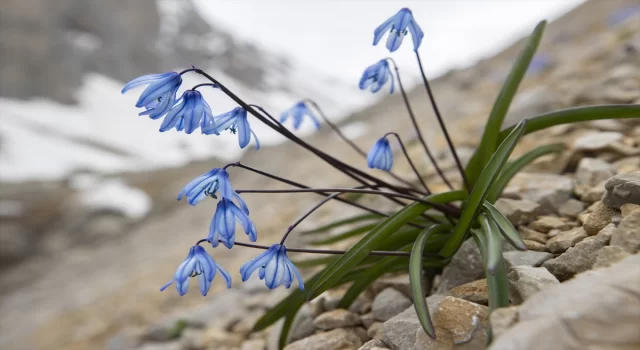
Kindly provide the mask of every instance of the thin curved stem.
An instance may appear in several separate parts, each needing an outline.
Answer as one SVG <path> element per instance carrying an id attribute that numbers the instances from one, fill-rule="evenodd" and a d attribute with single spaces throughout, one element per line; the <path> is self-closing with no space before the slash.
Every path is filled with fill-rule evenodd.
<path id="1" fill-rule="evenodd" d="M 386 59 L 393 63 L 393 65 L 396 72 L 396 75 L 403 99 L 406 106 L 412 123 L 417 134 L 418 138 L 424 149 L 427 155 L 434 167 L 436 171 L 446 185 L 451 189 L 453 189 L 453 187 L 444 174 L 437 163 L 435 158 L 428 147 L 423 137 L 416 120 L 414 113 L 412 109 L 407 95 L 402 83 L 398 67 L 394 60 L 390 58 Z"/>
<path id="2" fill-rule="evenodd" d="M 199 69 L 194 67 L 192 64 L 192 68 L 186 69 L 178 73 L 180 75 L 182 75 L 188 72 L 194 71 L 198 71 Z"/>
<path id="3" fill-rule="evenodd" d="M 190 89 L 194 91 L 197 89 L 197 88 L 205 86 L 210 86 L 214 88 L 217 88 L 217 85 L 212 83 L 203 83 L 201 84 L 196 85 Z"/>
<path id="4" fill-rule="evenodd" d="M 470 188 L 466 174 L 458 156 L 454 146 L 444 123 L 438 107 L 435 100 L 427 78 L 425 74 L 419 53 L 415 51 L 421 75 L 435 114 L 447 142 L 449 148 L 453 156 L 462 178 L 465 186 L 469 192 Z"/>
<path id="5" fill-rule="evenodd" d="M 383 136 L 387 137 L 385 136 L 390 135 L 391 135 L 395 136 L 407 160 L 414 172 L 417 177 L 425 189 L 428 195 L 432 193 L 425 182 L 424 181 L 411 159 L 400 137 L 397 133 L 393 132 L 389 132 Z"/>
<path id="6" fill-rule="evenodd" d="M 291 225 L 290 225 L 285 233 L 282 238 L 280 244 L 283 245 L 285 241 L 288 236 L 293 230 L 296 227 L 311 214 L 318 209 L 323 205 L 341 194 L 341 193 L 337 192 L 330 195 L 326 197 L 309 210 L 302 216 L 298 219 Z"/>

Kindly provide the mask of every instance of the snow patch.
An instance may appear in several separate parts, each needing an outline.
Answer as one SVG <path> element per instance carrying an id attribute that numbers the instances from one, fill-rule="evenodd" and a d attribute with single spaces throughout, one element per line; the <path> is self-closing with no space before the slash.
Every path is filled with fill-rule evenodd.
<path id="1" fill-rule="evenodd" d="M 152 204 L 151 198 L 142 190 L 128 185 L 119 179 L 100 179 L 92 175 L 84 174 L 75 176 L 70 179 L 70 187 L 81 191 L 78 199 L 80 204 L 93 210 L 108 209 L 120 212 L 132 219 L 141 219 L 150 211 Z"/>

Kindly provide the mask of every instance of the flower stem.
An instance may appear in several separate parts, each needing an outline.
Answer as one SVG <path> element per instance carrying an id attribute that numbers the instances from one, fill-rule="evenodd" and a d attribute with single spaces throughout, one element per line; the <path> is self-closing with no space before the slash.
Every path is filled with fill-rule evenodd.
<path id="1" fill-rule="evenodd" d="M 323 205 L 336 197 L 342 193 L 338 192 L 330 195 L 325 198 L 310 209 L 302 216 L 298 219 L 293 224 L 289 226 L 282 238 L 280 244 L 283 245 L 285 241 L 288 236 L 293 230 L 296 227 L 305 219 L 315 211 Z"/>
<path id="2" fill-rule="evenodd" d="M 393 132 L 389 132 L 383 136 L 387 137 L 385 136 L 390 135 L 391 135 L 395 136 L 406 158 L 417 177 L 425 189 L 427 193 L 427 194 L 431 194 L 431 192 L 427 185 L 424 181 L 414 164 L 411 159 L 400 137 L 397 133 Z"/>
<path id="3" fill-rule="evenodd" d="M 446 128 L 432 92 L 427 78 L 425 74 L 419 53 L 416 50 L 415 52 L 417 59 L 423 82 L 427 92 L 433 108 L 434 112 L 442 130 L 446 140 L 449 148 L 453 156 L 462 178 L 465 186 L 467 190 L 470 190 L 469 184 L 463 167 L 460 161 L 454 146 Z"/>
<path id="4" fill-rule="evenodd" d="M 205 86 L 210 86 L 214 88 L 218 88 L 219 87 L 215 84 L 211 83 L 204 83 L 196 85 L 190 89 L 194 91 L 197 89 L 197 88 Z"/>

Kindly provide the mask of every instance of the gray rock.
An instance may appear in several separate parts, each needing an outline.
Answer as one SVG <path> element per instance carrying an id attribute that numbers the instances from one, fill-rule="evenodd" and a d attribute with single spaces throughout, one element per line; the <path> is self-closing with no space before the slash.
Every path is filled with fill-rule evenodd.
<path id="1" fill-rule="evenodd" d="M 540 173 L 518 173 L 511 181 L 505 191 L 510 193 L 514 192 L 520 194 L 523 199 L 529 200 L 537 203 L 541 205 L 540 214 L 557 213 L 560 207 L 570 199 L 572 195 L 574 185 L 571 177 L 563 175 Z"/>
<path id="2" fill-rule="evenodd" d="M 593 269 L 600 268 L 608 267 L 630 255 L 630 254 L 622 248 L 617 246 L 605 246 L 599 251 L 594 264 L 593 265 Z"/>
<path id="3" fill-rule="evenodd" d="M 146 343 L 135 349 L 144 350 L 182 350 L 183 346 L 181 342 L 179 341 L 171 341 L 173 342 L 151 343 Z"/>
<path id="4" fill-rule="evenodd" d="M 207 345 L 205 340 L 204 331 L 201 329 L 186 328 L 182 333 L 180 337 L 180 342 L 182 345 L 183 349 L 205 349 Z"/>
<path id="5" fill-rule="evenodd" d="M 369 338 L 378 339 L 383 339 L 383 323 L 381 322 L 374 322 L 367 330 L 367 334 Z"/>
<path id="6" fill-rule="evenodd" d="M 567 250 L 567 251 L 555 258 L 547 261 L 542 265 L 561 281 L 565 281 L 578 273 L 591 269 L 595 262 L 598 253 L 610 240 L 609 232 L 605 231 L 593 237 L 588 237 Z"/>
<path id="7" fill-rule="evenodd" d="M 311 307 L 307 303 L 301 307 L 296 316 L 291 329 L 289 336 L 289 343 L 297 340 L 302 339 L 311 335 L 317 330 L 313 322 L 315 317 L 314 313 Z"/>
<path id="8" fill-rule="evenodd" d="M 575 218 L 585 209 L 585 204 L 581 201 L 571 198 L 561 206 L 558 211 L 559 214 L 564 217 Z"/>
<path id="9" fill-rule="evenodd" d="M 601 200 L 605 193 L 605 185 L 607 180 L 604 180 L 591 188 L 585 191 L 580 194 L 580 199 L 587 203 L 594 203 Z"/>
<path id="10" fill-rule="evenodd" d="M 267 345 L 265 340 L 261 339 L 251 339 L 242 343 L 242 345 L 241 350 L 265 350 Z"/>
<path id="11" fill-rule="evenodd" d="M 623 204 L 620 208 L 620 210 L 622 218 L 624 218 L 631 214 L 634 211 L 640 209 L 640 205 L 629 203 L 625 203 L 627 204 Z"/>
<path id="12" fill-rule="evenodd" d="M 0 222 L 0 262 L 10 263 L 19 261 L 29 254 L 31 247 L 30 236 L 24 227 L 17 223 L 8 221 Z"/>
<path id="13" fill-rule="evenodd" d="M 383 290 L 389 287 L 391 287 L 397 290 L 402 293 L 409 298 L 412 298 L 412 293 L 411 286 L 408 274 L 400 274 L 389 276 L 385 276 L 379 279 L 372 283 L 371 288 L 375 296 Z"/>
<path id="14" fill-rule="evenodd" d="M 540 205 L 534 202 L 526 200 L 518 200 L 503 198 L 499 198 L 495 204 L 496 208 L 512 223 L 515 225 L 519 225 L 527 223 L 535 219 L 540 214 Z"/>
<path id="15" fill-rule="evenodd" d="M 518 231 L 520 235 L 520 236 L 523 240 L 527 240 L 537 242 L 542 244 L 546 243 L 547 239 L 547 235 L 544 233 L 539 232 L 533 229 L 528 228 L 523 226 L 522 226 L 518 228 Z"/>
<path id="16" fill-rule="evenodd" d="M 105 350 L 127 350 L 136 348 L 145 342 L 145 336 L 146 332 L 142 329 L 138 328 L 126 328 L 120 332 L 116 335 L 108 339 L 105 345 Z"/>
<path id="17" fill-rule="evenodd" d="M 546 250 L 546 248 L 545 244 L 530 240 L 523 239 L 523 241 L 528 250 L 537 251 L 542 252 Z"/>
<path id="18" fill-rule="evenodd" d="M 343 329 L 335 329 L 331 331 L 318 333 L 313 335 L 289 344 L 283 350 L 331 350 L 354 349 L 361 347 L 363 345 L 362 341 L 357 333 L 351 330 Z"/>
<path id="19" fill-rule="evenodd" d="M 372 306 L 372 313 L 375 319 L 379 321 L 385 321 L 405 310 L 412 304 L 411 300 L 405 296 L 405 295 L 394 289 L 389 287 L 384 290 L 374 298 Z"/>
<path id="20" fill-rule="evenodd" d="M 558 108 L 560 104 L 558 96 L 542 86 L 538 86 L 521 93 L 514 99 L 505 118 L 505 123 L 510 124 L 514 124 L 519 122 L 525 118 L 529 118 L 552 111 L 554 108 Z"/>
<path id="21" fill-rule="evenodd" d="M 358 315 L 349 311 L 342 309 L 338 309 L 329 311 L 317 316 L 313 322 L 313 325 L 317 328 L 321 330 L 329 330 L 337 328 L 341 328 L 357 326 L 361 325 L 360 319 Z"/>
<path id="22" fill-rule="evenodd" d="M 452 288 L 460 285 L 480 279 L 484 277 L 484 270 L 480 253 L 478 248 L 472 239 L 468 239 L 463 243 L 458 251 L 454 255 L 450 263 L 444 268 L 440 278 L 440 282 L 435 291 L 436 294 L 443 294 Z"/>
<path id="23" fill-rule="evenodd" d="M 554 216 L 541 216 L 536 220 L 528 226 L 532 229 L 544 233 L 548 233 L 550 230 L 555 229 L 563 231 L 570 229 L 571 225 L 559 218 Z"/>
<path id="24" fill-rule="evenodd" d="M 613 233 L 611 240 L 611 245 L 620 247 L 632 254 L 634 254 L 640 251 L 640 210 L 635 210 L 625 217 L 624 217 Z"/>
<path id="25" fill-rule="evenodd" d="M 548 287 L 559 283 L 558 279 L 552 275 L 545 267 L 517 266 L 509 268 L 508 277 L 510 288 L 510 298 L 512 303 L 519 304 L 541 290 Z"/>
<path id="26" fill-rule="evenodd" d="M 546 246 L 548 251 L 555 254 L 564 252 L 566 250 L 587 237 L 586 231 L 581 227 L 579 227 L 574 229 L 567 231 L 562 232 L 551 238 L 547 241 Z"/>
<path id="27" fill-rule="evenodd" d="M 365 314 L 360 316 L 360 317 L 362 325 L 366 328 L 368 328 L 375 322 L 376 322 L 375 318 L 372 313 L 369 313 Z"/>
<path id="28" fill-rule="evenodd" d="M 640 204 L 640 172 L 634 172 L 632 173 L 620 174 L 613 177 L 605 183 L 605 193 L 602 199 L 603 203 L 610 207 L 617 208 L 626 203 Z"/>
<path id="29" fill-rule="evenodd" d="M 424 332 L 415 312 L 415 308 L 409 308 L 400 314 L 385 322 L 383 326 L 384 336 L 384 342 L 392 349 L 450 349 L 455 345 L 462 346 L 466 349 L 484 348 L 486 340 L 486 331 L 488 324 L 488 308 L 484 306 L 449 296 L 434 295 L 427 298 L 427 303 L 436 334 L 436 340 L 432 339 Z"/>
<path id="30" fill-rule="evenodd" d="M 529 266 L 537 267 L 542 265 L 546 261 L 552 258 L 554 256 L 548 252 L 528 251 L 511 251 L 509 252 L 504 252 L 503 255 L 505 261 L 507 265 L 507 267 L 524 265 Z"/>
<path id="31" fill-rule="evenodd" d="M 579 151 L 597 151 L 602 150 L 608 148 L 611 144 L 622 140 L 623 134 L 619 132 L 595 132 L 586 134 L 576 139 L 573 146 L 574 150 Z"/>
<path id="32" fill-rule="evenodd" d="M 599 183 L 608 179 L 616 174 L 615 168 L 610 164 L 598 158 L 582 158 L 578 164 L 575 177 L 576 185 L 576 192 L 580 193 L 584 190 L 588 190 Z"/>
<path id="33" fill-rule="evenodd" d="M 601 202 L 597 202 L 594 208 L 592 213 L 590 213 L 586 220 L 584 224 L 584 229 L 587 234 L 592 235 L 596 234 L 606 226 L 611 223 L 613 217 L 616 213 L 616 210 L 605 205 Z"/>
<path id="34" fill-rule="evenodd" d="M 519 306 L 509 306 L 509 307 L 499 308 L 495 310 L 491 313 L 489 318 L 491 327 L 492 334 L 494 339 L 498 338 L 502 334 L 503 334 L 518 321 Z"/>
<path id="35" fill-rule="evenodd" d="M 387 346 L 382 340 L 378 339 L 372 339 L 364 344 L 363 346 L 358 349 L 359 350 L 372 350 L 387 349 Z"/>
<path id="36" fill-rule="evenodd" d="M 488 288 L 486 279 L 482 279 L 476 281 L 470 282 L 453 288 L 446 293 L 446 295 L 470 301 L 476 303 L 484 305 L 488 305 Z"/>
<path id="37" fill-rule="evenodd" d="M 608 268 L 595 270 L 583 273 L 571 280 L 543 290 L 520 305 L 519 322 L 495 340 L 489 350 L 500 350 L 575 349 L 636 349 L 640 347 L 640 333 L 637 326 L 640 322 L 640 273 L 640 255 L 633 255 Z"/>

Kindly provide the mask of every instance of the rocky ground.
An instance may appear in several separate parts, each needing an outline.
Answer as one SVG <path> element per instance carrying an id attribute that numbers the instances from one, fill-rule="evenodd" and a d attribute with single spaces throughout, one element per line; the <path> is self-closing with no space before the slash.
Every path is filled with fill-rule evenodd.
<path id="1" fill-rule="evenodd" d="M 374 283 L 349 310 L 335 310 L 342 291 L 332 289 L 300 310 L 287 349 L 483 349 L 489 325 L 494 329 L 494 349 L 584 348 L 603 349 L 630 349 L 640 347 L 636 326 L 640 319 L 640 136 L 640 121 L 597 121 L 557 127 L 525 137 L 515 156 L 539 145 L 560 142 L 568 147 L 561 155 L 544 157 L 516 177 L 496 205 L 517 227 L 530 250 L 522 253 L 505 248 L 514 305 L 488 315 L 486 285 L 477 249 L 468 241 L 438 278 L 428 302 L 439 340 L 433 341 L 421 330 L 413 309 L 406 275 L 390 276 Z M 140 221 L 130 221 L 114 215 L 86 216 L 75 203 L 74 194 L 65 184 L 27 184 L 19 188 L 0 188 L 4 198 L 29 198 L 29 224 L 38 229 L 49 227 L 39 254 L 14 263 L 0 275 L 0 347 L 11 349 L 143 349 L 147 350 L 198 349 L 273 349 L 277 340 L 277 326 L 255 335 L 248 331 L 263 311 L 286 295 L 286 290 L 268 291 L 260 281 L 237 284 L 230 290 L 222 290 L 218 280 L 207 298 L 193 293 L 181 298 L 170 290 L 160 294 L 157 289 L 169 279 L 191 243 L 204 235 L 214 208 L 204 205 L 193 207 L 175 201 L 175 195 L 190 178 L 220 164 L 201 162 L 182 169 L 122 175 L 127 182 L 149 193 L 155 203 L 150 215 Z M 640 16 L 611 24 L 609 14 L 632 1 L 592 1 L 549 26 L 540 51 L 541 63 L 533 67 L 509 113 L 509 122 L 558 108 L 601 103 L 640 103 Z M 434 90 L 460 153 L 467 159 L 479 135 L 496 93 L 518 50 L 516 46 L 471 68 L 450 72 L 434 83 Z M 316 186 L 347 186 L 351 184 L 296 147 L 282 145 L 246 155 L 242 162 Z M 312 196 L 246 197 L 260 232 L 260 243 L 269 244 L 317 198 Z M 400 97 L 394 95 L 380 105 L 353 116 L 350 121 L 366 122 L 368 132 L 355 140 L 366 148 L 392 125 L 394 130 L 410 136 L 410 125 Z M 349 151 L 326 130 L 308 138 L 312 143 L 354 164 L 365 164 L 357 154 Z M 217 249 L 214 257 L 232 272 L 254 255 L 254 251 Z M 324 208 L 305 223 L 307 227 L 353 213 L 338 204 Z M 276 188 L 270 181 L 233 171 L 234 185 L 239 188 Z M 21 230 L 18 217 L 2 218 L 3 250 L 8 242 L 18 246 L 23 243 L 6 228 Z M 420 117 L 433 121 L 423 90 L 417 89 L 410 94 Z M 442 137 L 430 137 L 450 175 L 456 177 L 452 161 L 447 158 Z M 416 147 L 410 149 L 432 184 L 437 181 Z M 396 169 L 399 174 L 410 174 L 408 167 L 399 161 Z"/>

